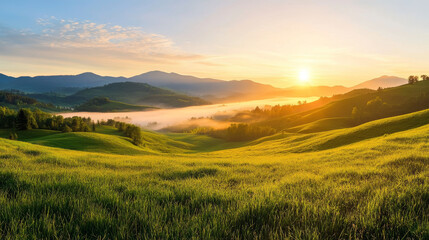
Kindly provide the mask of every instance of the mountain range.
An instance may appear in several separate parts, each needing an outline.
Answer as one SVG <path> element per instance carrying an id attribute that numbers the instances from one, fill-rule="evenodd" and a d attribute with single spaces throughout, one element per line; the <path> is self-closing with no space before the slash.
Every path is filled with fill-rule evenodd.
<path id="1" fill-rule="evenodd" d="M 132 82 L 117 82 L 98 87 L 90 88 L 82 90 L 70 96 L 66 97 L 72 100 L 84 101 L 99 97 L 107 97 L 113 100 L 129 104 L 146 105 L 164 108 L 175 107 L 182 107 L 211 104 L 209 102 L 197 97 L 194 97 L 179 93 L 169 90 L 152 86 L 146 83 Z"/>
<path id="2" fill-rule="evenodd" d="M 16 78 L 0 74 L 0 89 L 14 89 L 30 93 L 39 93 L 54 92 L 62 94 L 71 95 L 86 88 L 98 87 L 112 83 L 125 82 L 133 82 L 149 84 L 153 86 L 170 90 L 180 93 L 202 98 L 211 102 L 227 102 L 259 99 L 282 96 L 287 97 L 331 96 L 331 95 L 344 93 L 354 89 L 367 88 L 372 89 L 393 87 L 407 83 L 406 79 L 393 76 L 384 76 L 367 81 L 352 87 L 336 86 L 298 86 L 286 88 L 277 88 L 267 84 L 258 83 L 250 80 L 235 80 L 227 81 L 209 78 L 199 78 L 192 76 L 182 75 L 175 73 L 168 73 L 160 71 L 153 71 L 128 78 L 124 77 L 118 77 L 102 76 L 88 72 L 76 75 L 63 75 L 41 76 L 29 77 L 25 76 Z"/>

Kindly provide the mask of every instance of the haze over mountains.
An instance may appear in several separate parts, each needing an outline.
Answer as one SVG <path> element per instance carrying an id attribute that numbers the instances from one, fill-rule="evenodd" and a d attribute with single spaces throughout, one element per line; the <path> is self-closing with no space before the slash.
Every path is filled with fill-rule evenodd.
<path id="1" fill-rule="evenodd" d="M 385 75 L 368 81 L 366 81 L 351 88 L 356 89 L 366 88 L 371 89 L 376 89 L 379 87 L 386 88 L 395 87 L 401 85 L 407 84 L 409 80 L 402 78 L 393 76 L 389 76 Z"/>
<path id="2" fill-rule="evenodd" d="M 86 88 L 98 87 L 108 84 L 120 82 L 129 82 L 146 83 L 158 87 L 193 96 L 200 97 L 211 102 L 219 102 L 238 101 L 258 99 L 281 96 L 288 97 L 330 96 L 334 94 L 341 94 L 356 89 L 363 88 L 376 89 L 380 87 L 384 88 L 397 86 L 407 83 L 407 79 L 391 76 L 384 76 L 367 81 L 352 87 L 336 86 L 298 86 L 286 88 L 277 88 L 270 85 L 259 83 L 249 80 L 233 80 L 229 81 L 207 78 L 199 78 L 192 76 L 182 75 L 175 73 L 168 73 L 160 71 L 152 71 L 129 78 L 119 77 L 102 76 L 89 72 L 76 75 L 62 75 L 27 77 L 12 77 L 0 74 L 0 89 L 15 89 L 30 93 L 36 93 L 55 92 L 67 94 L 72 94 L 77 92 Z"/>
<path id="3" fill-rule="evenodd" d="M 211 103 L 199 98 L 190 96 L 165 89 L 152 86 L 146 83 L 130 82 L 120 82 L 116 83 L 113 83 L 103 86 L 85 89 L 78 92 L 69 97 L 80 101 L 87 100 L 98 97 L 107 97 L 113 100 L 131 104 L 146 105 L 159 107 L 163 108 L 167 107 L 182 107 L 200 105 L 206 105 Z"/>

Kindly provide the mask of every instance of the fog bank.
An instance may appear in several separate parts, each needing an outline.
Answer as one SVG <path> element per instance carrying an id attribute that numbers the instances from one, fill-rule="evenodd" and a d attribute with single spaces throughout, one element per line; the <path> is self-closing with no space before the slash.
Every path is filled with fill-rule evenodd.
<path id="1" fill-rule="evenodd" d="M 89 117 L 94 120 L 103 120 L 129 117 L 131 123 L 144 127 L 147 127 L 156 130 L 166 127 L 184 122 L 194 117 L 196 118 L 203 117 L 210 117 L 214 115 L 233 115 L 236 111 L 252 109 L 257 106 L 262 107 L 266 105 L 276 105 L 297 104 L 298 101 L 305 101 L 309 102 L 317 100 L 319 97 L 311 97 L 307 98 L 277 98 L 240 102 L 234 103 L 218 104 L 180 108 L 170 109 L 162 109 L 149 111 L 129 112 L 96 113 L 94 112 L 78 112 L 64 113 L 58 114 L 67 117 L 78 116 L 85 117 Z"/>

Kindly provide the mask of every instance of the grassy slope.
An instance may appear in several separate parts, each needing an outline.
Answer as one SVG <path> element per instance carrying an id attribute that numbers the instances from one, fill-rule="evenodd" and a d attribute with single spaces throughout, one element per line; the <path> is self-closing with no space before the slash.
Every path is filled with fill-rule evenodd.
<path id="1" fill-rule="evenodd" d="M 428 111 L 375 121 L 353 128 L 308 134 L 280 134 L 252 142 L 245 147 L 196 154 L 172 153 L 157 155 L 131 156 L 76 151 L 45 147 L 22 142 L 0 139 L 0 232 L 4 237 L 24 238 L 33 237 L 68 238 L 103 238 L 226 239 L 277 238 L 312 239 L 317 238 L 324 239 L 373 238 L 378 239 L 429 238 L 429 155 L 429 138 Z M 201 148 L 218 144 L 204 137 L 179 134 L 159 137 L 158 145 L 169 145 L 171 140 L 198 150 L 198 143 L 202 142 Z M 105 133 L 115 133 L 112 129 L 104 128 L 99 131 Z M 156 133 L 145 133 L 146 137 L 157 138 Z M 45 132 L 39 138 L 58 135 Z"/>
<path id="2" fill-rule="evenodd" d="M 283 153 L 288 152 L 296 153 L 301 152 L 318 151 L 335 148 L 366 140 L 370 141 L 374 138 L 379 137 L 384 137 L 394 133 L 414 129 L 429 124 L 429 110 L 425 110 L 414 113 L 408 114 L 382 119 L 366 123 L 355 127 L 335 130 L 324 132 L 304 134 L 282 133 L 271 136 L 248 143 L 253 148 L 253 152 L 260 148 L 262 152 L 272 147 L 270 146 L 278 146 L 272 143 L 277 143 L 283 145 L 282 150 Z"/>
<path id="3" fill-rule="evenodd" d="M 317 151 L 334 148 L 365 140 L 415 128 L 429 124 L 429 109 L 418 112 L 377 120 L 354 127 L 329 131 L 329 128 L 336 128 L 343 123 L 347 125 L 347 119 L 325 119 L 293 128 L 281 133 L 249 142 L 228 142 L 203 135 L 180 133 L 163 134 L 146 130 L 143 131 L 143 147 L 134 146 L 129 139 L 123 136 L 116 128 L 108 126 L 97 126 L 96 132 L 89 132 L 63 133 L 56 131 L 38 129 L 18 132 L 19 140 L 47 146 L 76 150 L 121 154 L 174 153 L 196 153 L 217 151 L 226 149 L 237 148 L 248 151 L 265 150 L 277 145 L 272 143 L 282 143 L 281 152 L 298 152 Z M 0 137 L 7 138 L 11 130 L 2 129 L 0 133 Z M 298 132 L 290 134 L 289 130 Z M 250 149 L 240 148 L 246 146 Z M 330 125 L 334 121 L 335 125 Z"/>
<path id="4" fill-rule="evenodd" d="M 377 97 L 377 96 L 381 97 L 383 101 L 394 106 L 398 102 L 398 98 L 402 101 L 410 99 L 424 93 L 429 93 L 429 81 L 421 81 L 412 85 L 404 85 L 397 87 L 385 89 L 381 92 L 373 91 L 358 90 L 350 92 L 350 93 L 338 96 L 335 100 L 321 107 L 304 112 L 289 116 L 272 119 L 260 122 L 259 125 L 268 125 L 280 130 L 292 128 L 292 132 L 294 127 L 314 122 L 325 118 L 324 125 L 328 124 L 325 119 L 332 119 L 333 121 L 331 125 L 335 125 L 339 118 L 351 118 L 352 110 L 354 106 L 361 108 L 366 105 L 367 102 Z M 350 126 L 346 124 L 340 124 L 339 128 Z M 328 130 L 333 128 L 327 128 Z"/>
<path id="5" fill-rule="evenodd" d="M 149 151 L 134 145 L 131 142 L 128 138 L 120 136 L 115 136 L 97 133 L 87 132 L 79 132 L 63 133 L 58 131 L 35 129 L 36 130 L 20 131 L 17 132 L 19 140 L 36 144 L 67 149 L 78 150 L 93 152 L 98 152 L 133 155 L 138 154 L 145 154 Z M 7 138 L 9 134 L 9 130 L 0 130 L 0 137 Z"/>
<path id="6" fill-rule="evenodd" d="M 121 154 L 130 155 L 153 153 L 151 154 L 168 153 L 193 153 L 223 149 L 241 146 L 243 143 L 227 143 L 222 140 L 203 135 L 183 134 L 170 134 L 166 135 L 155 132 L 145 130 L 142 135 L 144 143 L 142 147 L 138 147 L 132 144 L 129 138 L 123 137 L 123 134 L 114 127 L 106 126 L 97 126 L 96 132 L 79 132 L 63 133 L 58 131 L 38 129 L 17 132 L 18 136 L 18 140 L 42 145 L 67 149 L 94 152 Z M 0 137 L 5 138 L 9 137 L 10 129 L 0 129 Z"/>
<path id="7" fill-rule="evenodd" d="M 350 127 L 354 125 L 354 123 L 351 118 L 343 117 L 338 117 L 336 118 L 325 118 L 312 122 L 294 127 L 286 129 L 287 133 L 288 132 L 309 133 L 325 131 L 344 128 Z"/>

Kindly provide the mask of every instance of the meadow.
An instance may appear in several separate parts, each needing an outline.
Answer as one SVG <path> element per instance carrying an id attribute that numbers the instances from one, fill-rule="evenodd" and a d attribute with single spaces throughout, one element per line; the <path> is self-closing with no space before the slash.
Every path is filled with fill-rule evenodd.
<path id="1" fill-rule="evenodd" d="M 138 148 L 113 128 L 103 126 L 94 133 L 64 133 L 40 129 L 18 132 L 20 142 L 0 138 L 0 236 L 5 239 L 244 239 L 429 239 L 429 233 L 429 124 L 429 109 L 420 112 L 369 122 L 356 127 L 313 133 L 281 133 L 253 141 L 232 143 L 206 136 L 187 134 L 162 134 L 147 131 L 143 132 L 144 145 Z M 7 131 L 0 131 L 0 136 L 7 137 Z"/>

